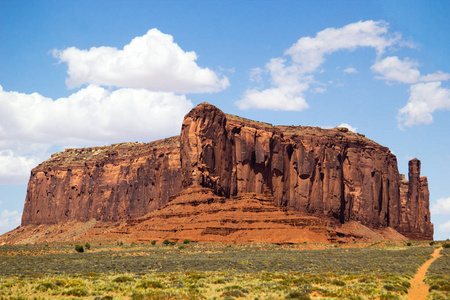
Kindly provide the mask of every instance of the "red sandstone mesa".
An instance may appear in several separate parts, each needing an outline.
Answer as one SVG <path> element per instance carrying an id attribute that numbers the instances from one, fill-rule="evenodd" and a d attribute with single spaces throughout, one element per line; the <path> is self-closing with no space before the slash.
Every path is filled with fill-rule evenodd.
<path id="1" fill-rule="evenodd" d="M 328 220 L 319 226 L 333 223 L 335 228 L 355 221 L 373 230 L 391 228 L 412 239 L 433 239 L 433 226 L 430 221 L 428 184 L 426 177 L 420 177 L 420 161 L 414 158 L 409 165 L 409 183 L 398 171 L 396 158 L 387 148 L 345 128 L 323 129 L 315 127 L 295 126 L 274 126 L 226 114 L 210 104 L 202 103 L 185 116 L 180 136 L 146 144 L 130 143 L 83 149 L 70 149 L 55 155 L 32 170 L 21 225 L 53 224 L 70 221 L 87 221 L 93 219 L 104 222 L 129 220 L 128 231 L 135 225 L 156 230 L 155 224 L 141 223 L 167 215 L 166 211 L 170 208 L 169 198 L 179 202 L 175 196 L 186 198 L 184 191 L 196 186 L 210 188 L 220 201 L 237 201 L 248 198 L 249 193 L 265 195 L 272 201 L 274 209 L 262 205 L 260 218 L 277 219 L 281 210 L 286 209 L 300 216 L 308 216 Z M 217 232 L 218 241 L 224 241 L 224 229 L 217 225 L 214 230 L 203 227 L 211 233 Z M 188 223 L 181 227 L 180 222 L 197 222 L 191 218 L 177 220 L 177 228 L 200 227 Z M 262 225 L 257 240 L 264 241 L 264 230 Z M 178 207 L 190 207 L 185 214 L 194 213 L 194 205 Z M 199 189 L 199 199 L 208 191 Z M 276 211 L 276 217 L 271 217 L 269 211 Z M 293 227 L 300 219 L 287 225 Z M 196 237 L 205 236 L 198 230 Z M 243 220 L 234 222 L 245 226 Z M 212 236 L 202 240 L 214 241 Z M 195 196 L 190 196 L 189 201 L 195 201 Z M 286 218 L 293 220 L 290 212 Z M 133 223 L 132 219 L 142 220 Z M 211 210 L 205 206 L 205 212 Z"/>

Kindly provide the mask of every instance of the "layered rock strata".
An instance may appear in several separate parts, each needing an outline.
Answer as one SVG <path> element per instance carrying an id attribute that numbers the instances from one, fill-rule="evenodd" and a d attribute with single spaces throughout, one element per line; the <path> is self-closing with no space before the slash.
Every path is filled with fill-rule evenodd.
<path id="1" fill-rule="evenodd" d="M 227 242 L 231 243 L 264 242 L 284 244 L 307 242 L 318 242 L 325 243 L 338 241 L 337 233 L 327 226 L 329 221 L 311 216 L 300 216 L 289 210 L 283 209 L 274 205 L 272 195 L 267 193 L 263 194 L 248 193 L 229 198 L 221 197 L 214 194 L 212 190 L 195 185 L 187 188 L 170 199 L 168 204 L 159 210 L 140 218 L 127 220 L 126 224 L 111 231 L 108 235 L 113 238 L 117 236 L 140 242 L 149 242 L 153 240 L 161 241 L 165 239 L 180 242 L 187 238 L 192 241 L 205 242 Z M 348 240 L 353 240 L 349 235 Z"/>
<path id="2" fill-rule="evenodd" d="M 128 143 L 116 144 L 111 146 L 80 149 L 67 149 L 63 152 L 55 154 L 48 160 L 32 170 L 28 186 L 24 209 L 22 217 L 22 225 L 35 224 L 50 224 L 72 220 L 83 221 L 94 219 L 102 221 L 116 221 L 139 217 L 157 209 L 166 204 L 170 196 L 180 191 L 181 178 L 179 170 L 180 164 L 179 136 L 146 144 L 138 143 Z"/>
<path id="3" fill-rule="evenodd" d="M 182 187 L 198 184 L 214 189 L 216 194 L 228 197 L 250 192 L 261 193 L 266 189 L 272 192 L 276 206 L 293 208 L 297 212 L 332 218 L 342 223 L 356 221 L 371 228 L 379 228 L 392 227 L 411 237 L 429 239 L 432 235 L 432 226 L 429 219 L 428 198 L 428 190 L 425 178 L 419 179 L 419 170 L 415 166 L 419 160 L 413 160 L 410 164 L 410 181 L 408 185 L 407 199 L 402 200 L 406 203 L 406 210 L 402 209 L 399 186 L 401 178 L 398 171 L 396 157 L 386 148 L 358 134 L 349 131 L 345 128 L 325 129 L 300 126 L 277 126 L 243 119 L 235 116 L 227 115 L 212 105 L 202 104 L 193 109 L 184 119 L 181 135 Z"/>
<path id="4" fill-rule="evenodd" d="M 393 228 L 408 237 L 418 239 L 432 239 L 433 228 L 429 218 L 428 189 L 426 177 L 420 177 L 420 163 L 417 159 L 410 162 L 409 182 L 398 173 L 396 157 L 386 148 L 360 135 L 343 128 L 326 129 L 300 126 L 275 126 L 225 114 L 214 106 L 203 102 L 185 116 L 180 136 L 147 144 L 129 143 L 83 149 L 69 149 L 56 155 L 32 170 L 21 225 L 36 224 L 52 224 L 60 222 L 97 220 L 105 222 L 126 220 L 130 223 L 166 205 L 171 197 L 197 186 L 211 189 L 220 201 L 244 201 L 241 195 L 254 195 L 255 200 L 269 194 L 273 206 L 294 212 L 298 215 L 316 217 L 327 221 L 322 226 L 345 224 L 356 222 L 373 229 Z M 196 220 L 186 216 L 184 228 Z M 165 218 L 159 226 L 169 226 L 171 218 Z M 217 232 L 228 229 L 223 223 Z M 327 234 L 327 241 L 334 239 Z M 269 215 L 257 214 L 269 219 Z M 209 206 L 200 206 L 208 211 Z"/>

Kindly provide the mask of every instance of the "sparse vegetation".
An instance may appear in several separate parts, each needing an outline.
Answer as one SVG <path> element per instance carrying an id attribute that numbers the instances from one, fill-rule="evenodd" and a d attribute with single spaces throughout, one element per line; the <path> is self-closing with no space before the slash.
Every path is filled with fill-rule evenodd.
<path id="1" fill-rule="evenodd" d="M 96 246 L 94 250 L 81 255 L 74 253 L 73 245 L 27 246 L 0 246 L 0 299 L 27 299 L 35 296 L 42 299 L 69 299 L 73 297 L 95 299 L 176 299 L 256 299 L 309 299 L 314 298 L 339 299 L 405 299 L 410 279 L 420 265 L 428 259 L 434 249 L 424 242 L 422 247 L 413 246 L 350 248 L 335 248 L 331 245 L 316 245 L 316 250 L 299 250 L 297 245 L 281 246 L 266 244 L 254 244 L 232 245 L 191 243 L 188 247 L 184 242 L 176 248 L 159 245 L 138 245 L 119 248 L 115 245 Z M 447 275 L 443 269 L 434 273 L 433 285 L 432 294 L 445 295 Z"/>
<path id="2" fill-rule="evenodd" d="M 75 250 L 80 253 L 83 253 L 84 251 L 84 247 L 81 245 L 75 245 Z"/>

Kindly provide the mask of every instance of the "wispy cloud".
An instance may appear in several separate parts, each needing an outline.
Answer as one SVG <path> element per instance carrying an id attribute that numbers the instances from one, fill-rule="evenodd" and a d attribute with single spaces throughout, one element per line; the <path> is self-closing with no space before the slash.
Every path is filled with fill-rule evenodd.
<path id="1" fill-rule="evenodd" d="M 325 57 L 337 51 L 345 50 L 352 51 L 358 48 L 365 47 L 374 48 L 378 56 L 382 55 L 387 47 L 391 46 L 400 40 L 400 34 L 388 34 L 388 24 L 381 21 L 361 21 L 338 28 L 328 28 L 317 33 L 315 37 L 303 37 L 284 52 L 284 57 L 272 58 L 265 66 L 264 71 L 270 75 L 270 88 L 249 88 L 235 104 L 241 109 L 252 108 L 278 110 L 293 110 L 300 111 L 305 109 L 309 106 L 305 98 L 305 93 L 315 81 L 313 74 L 319 71 L 319 67 L 325 62 Z M 263 69 L 257 69 L 260 75 Z M 346 69 L 351 72 L 356 70 Z"/>
<path id="2" fill-rule="evenodd" d="M 430 209 L 431 213 L 436 214 L 446 214 L 450 215 L 450 197 L 446 198 L 441 198 L 436 201 L 437 202 L 432 204 Z"/>
<path id="3" fill-rule="evenodd" d="M 6 232 L 14 229 L 20 225 L 21 221 L 21 214 L 17 211 L 16 210 L 12 211 L 6 209 L 0 212 L 0 232 Z"/>
<path id="4" fill-rule="evenodd" d="M 349 67 L 345 69 L 344 68 L 343 72 L 349 74 L 355 74 L 359 72 L 354 68 L 352 67 Z"/>

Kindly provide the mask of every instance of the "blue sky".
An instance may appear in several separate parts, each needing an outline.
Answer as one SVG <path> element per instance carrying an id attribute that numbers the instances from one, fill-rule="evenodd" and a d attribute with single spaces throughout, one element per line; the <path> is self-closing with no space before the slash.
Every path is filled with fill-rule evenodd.
<path id="1" fill-rule="evenodd" d="M 225 112 L 275 124 L 319 126 L 323 127 L 346 126 L 389 148 L 397 156 L 400 173 L 407 173 L 408 160 L 417 156 L 422 162 L 422 172 L 429 180 L 432 220 L 435 225 L 435 239 L 446 239 L 450 237 L 450 80 L 450 33 L 450 2 L 446 1 L 73 1 L 0 1 L 0 234 L 19 226 L 30 169 L 66 147 L 96 146 L 126 141 L 149 141 L 178 134 L 183 116 L 194 106 L 204 101 L 214 104 Z"/>

